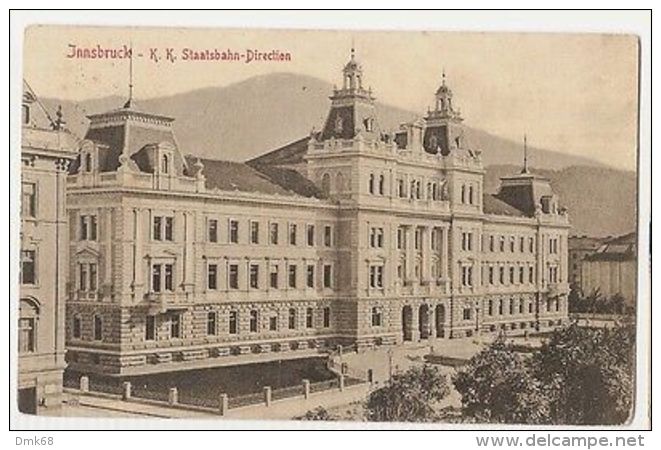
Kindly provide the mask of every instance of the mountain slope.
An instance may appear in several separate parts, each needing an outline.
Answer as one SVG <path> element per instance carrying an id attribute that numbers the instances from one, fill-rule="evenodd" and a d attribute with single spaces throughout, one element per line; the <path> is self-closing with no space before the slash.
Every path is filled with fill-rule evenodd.
<path id="1" fill-rule="evenodd" d="M 206 157 L 241 161 L 249 159 L 298 139 L 308 134 L 313 127 L 320 128 L 323 124 L 330 102 L 328 98 L 332 91 L 332 85 L 316 78 L 288 73 L 276 73 L 251 78 L 225 87 L 206 88 L 172 96 L 137 101 L 137 109 L 175 117 L 175 131 L 184 153 L 191 153 Z M 495 136 L 467 125 L 467 138 L 477 148 L 482 148 L 485 166 L 493 164 L 519 164 L 522 157 L 521 143 L 515 142 Z M 61 102 L 65 118 L 71 130 L 80 136 L 84 135 L 87 124 L 85 115 L 110 110 L 122 105 L 125 99 L 116 96 L 84 101 L 77 104 L 47 98 L 43 102 L 53 110 Z M 575 165 L 601 166 L 593 160 L 546 150 L 530 148 L 530 157 L 533 165 L 555 169 Z M 377 103 L 377 113 L 382 129 L 389 130 L 396 129 L 401 122 L 412 120 L 425 111 L 412 112 L 391 106 Z"/>

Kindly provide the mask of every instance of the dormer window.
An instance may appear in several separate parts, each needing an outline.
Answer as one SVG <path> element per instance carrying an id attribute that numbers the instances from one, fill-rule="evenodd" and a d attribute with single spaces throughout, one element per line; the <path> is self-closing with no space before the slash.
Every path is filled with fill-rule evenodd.
<path id="1" fill-rule="evenodd" d="M 161 160 L 161 171 L 164 175 L 169 173 L 169 167 L 170 163 L 168 154 L 163 154 Z"/>
<path id="2" fill-rule="evenodd" d="M 22 107 L 22 124 L 27 125 L 30 123 L 30 106 L 27 104 L 23 104 Z"/>

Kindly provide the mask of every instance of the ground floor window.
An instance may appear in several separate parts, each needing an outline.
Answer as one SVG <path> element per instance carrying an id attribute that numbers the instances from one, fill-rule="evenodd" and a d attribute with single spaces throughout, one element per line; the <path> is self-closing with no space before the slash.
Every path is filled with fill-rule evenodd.
<path id="1" fill-rule="evenodd" d="M 374 327 L 378 327 L 382 325 L 382 316 L 380 308 L 376 307 L 373 307 L 372 310 L 371 318 L 372 326 Z"/>
<path id="2" fill-rule="evenodd" d="M 147 315 L 149 316 L 146 316 L 145 331 L 145 340 L 151 341 L 150 340 L 155 340 L 155 316 L 151 315 Z"/>
<path id="3" fill-rule="evenodd" d="M 78 314 L 73 317 L 72 326 L 72 332 L 73 338 L 78 339 L 81 337 L 81 318 Z"/>
<path id="4" fill-rule="evenodd" d="M 463 313 L 463 319 L 466 320 L 471 320 L 472 318 L 472 309 L 470 308 L 464 308 Z"/>
<path id="5" fill-rule="evenodd" d="M 271 316 L 269 319 L 269 330 L 272 331 L 277 331 L 278 326 L 278 320 L 277 316 Z"/>
<path id="6" fill-rule="evenodd" d="M 250 332 L 255 333 L 258 331 L 258 314 L 257 310 L 251 310 L 250 313 L 250 321 L 249 328 Z"/>
<path id="7" fill-rule="evenodd" d="M 179 314 L 175 314 L 170 317 L 170 337 L 173 338 L 181 338 L 181 315 Z"/>
<path id="8" fill-rule="evenodd" d="M 229 314 L 229 334 L 237 334 L 238 332 L 238 312 L 236 311 L 230 311 Z"/>
<path id="9" fill-rule="evenodd" d="M 306 311 L 306 327 L 308 328 L 312 328 L 313 326 L 313 308 L 307 308 Z"/>
<path id="10" fill-rule="evenodd" d="M 217 323 L 217 317 L 215 312 L 212 311 L 208 313 L 207 318 L 207 334 L 210 335 L 216 335 Z"/>
<path id="11" fill-rule="evenodd" d="M 102 340 L 103 338 L 103 321 L 101 317 L 102 316 L 96 315 L 94 317 L 94 325 L 93 330 L 94 340 Z"/>
<path id="12" fill-rule="evenodd" d="M 323 327 L 325 328 L 329 328 L 330 326 L 330 307 L 324 307 L 323 310 Z"/>
<path id="13" fill-rule="evenodd" d="M 18 332 L 19 353 L 33 353 L 35 350 L 35 322 L 34 318 L 20 318 L 19 321 L 19 334 Z"/>
<path id="14" fill-rule="evenodd" d="M 296 309 L 292 308 L 290 308 L 288 314 L 288 327 L 291 331 L 292 330 L 296 328 Z"/>

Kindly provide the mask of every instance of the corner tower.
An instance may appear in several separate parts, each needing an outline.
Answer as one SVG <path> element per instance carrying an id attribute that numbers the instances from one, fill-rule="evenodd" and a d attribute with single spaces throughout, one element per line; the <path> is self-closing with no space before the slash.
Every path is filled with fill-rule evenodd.
<path id="1" fill-rule="evenodd" d="M 461 148 L 465 147 L 463 142 L 464 136 L 463 129 L 461 125 L 463 121 L 459 110 L 454 107 L 452 90 L 447 86 L 445 72 L 443 72 L 441 85 L 435 93 L 435 102 L 434 109 L 429 111 L 425 119 L 425 132 L 423 138 L 423 147 L 426 152 L 432 154 L 439 154 L 446 156 L 450 154 L 453 149 Z"/>

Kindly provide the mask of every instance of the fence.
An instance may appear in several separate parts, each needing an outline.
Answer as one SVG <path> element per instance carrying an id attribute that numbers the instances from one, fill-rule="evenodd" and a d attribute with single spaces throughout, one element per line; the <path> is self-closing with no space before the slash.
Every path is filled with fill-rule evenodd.
<path id="1" fill-rule="evenodd" d="M 297 398 L 298 397 L 307 398 L 312 393 L 317 393 L 337 389 L 342 390 L 346 387 L 362 384 L 365 380 L 340 374 L 337 378 L 311 383 L 304 379 L 302 384 L 273 390 L 269 387 L 265 387 L 263 392 L 231 397 L 222 394 L 216 398 L 210 396 L 206 397 L 195 396 L 185 392 L 179 393 L 176 387 L 161 391 L 150 390 L 141 386 L 133 386 L 128 382 L 123 383 L 117 382 L 100 381 L 82 375 L 77 383 L 71 379 L 65 381 L 65 388 L 74 389 L 82 393 L 99 393 L 116 396 L 126 401 L 142 401 L 161 406 L 179 407 L 189 409 L 197 409 L 207 412 L 225 413 L 227 409 L 231 409 L 260 404 L 270 405 L 272 401 Z"/>

